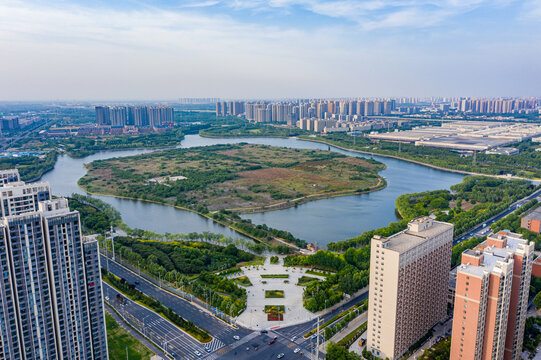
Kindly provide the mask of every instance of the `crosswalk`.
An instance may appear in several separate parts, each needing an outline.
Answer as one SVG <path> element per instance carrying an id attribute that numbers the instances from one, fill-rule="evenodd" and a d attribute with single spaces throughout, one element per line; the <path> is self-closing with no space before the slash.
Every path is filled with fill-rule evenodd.
<path id="1" fill-rule="evenodd" d="M 225 346 L 225 344 L 221 341 L 219 339 L 213 338 L 213 340 L 204 346 L 210 348 L 211 352 L 213 352 Z"/>

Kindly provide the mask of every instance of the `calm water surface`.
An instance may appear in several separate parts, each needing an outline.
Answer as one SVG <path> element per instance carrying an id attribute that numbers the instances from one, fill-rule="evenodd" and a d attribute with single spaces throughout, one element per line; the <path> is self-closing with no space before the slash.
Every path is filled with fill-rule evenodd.
<path id="1" fill-rule="evenodd" d="M 394 203 L 399 194 L 439 189 L 447 189 L 452 185 L 460 182 L 464 175 L 437 170 L 395 159 L 354 153 L 323 144 L 295 139 L 267 138 L 204 138 L 197 135 L 188 135 L 177 147 L 184 148 L 222 144 L 243 143 L 260 144 L 292 148 L 330 150 L 356 157 L 373 158 L 385 164 L 387 168 L 379 173 L 387 180 L 387 187 L 383 190 L 368 194 L 347 196 L 310 202 L 294 208 L 255 214 L 242 215 L 256 223 L 290 231 L 295 236 L 323 246 L 332 241 L 337 241 L 355 236 L 366 230 L 385 226 L 396 219 Z M 215 223 L 194 213 L 161 205 L 110 197 L 96 196 L 120 210 L 123 220 L 131 227 L 141 228 L 161 233 L 181 233 L 209 231 L 235 237 L 243 237 L 230 229 Z M 151 152 L 156 150 L 129 150 L 125 151 L 105 151 L 77 160 L 66 155 L 60 156 L 54 169 L 42 178 L 50 182 L 54 194 L 66 196 L 75 193 L 84 193 L 77 185 L 77 180 L 86 174 L 84 164 L 96 160 L 128 156 Z"/>

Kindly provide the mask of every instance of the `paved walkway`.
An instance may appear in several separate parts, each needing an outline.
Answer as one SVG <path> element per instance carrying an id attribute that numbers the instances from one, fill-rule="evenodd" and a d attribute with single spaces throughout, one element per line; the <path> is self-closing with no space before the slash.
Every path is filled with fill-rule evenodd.
<path id="1" fill-rule="evenodd" d="M 341 340 L 346 336 L 353 331 L 362 324 L 367 321 L 368 314 L 369 313 L 365 312 L 360 315 L 348 323 L 348 325 L 333 336 L 327 341 L 320 345 L 320 351 L 326 354 L 326 348 L 327 344 L 331 341 L 335 343 Z M 324 334 L 324 329 L 320 331 Z"/>
<path id="2" fill-rule="evenodd" d="M 317 316 L 303 307 L 303 297 L 304 287 L 297 285 L 299 278 L 305 275 L 306 269 L 302 269 L 294 267 L 287 267 L 283 266 L 283 256 L 279 256 L 279 264 L 270 264 L 270 257 L 266 258 L 264 265 L 260 266 L 252 266 L 244 267 L 240 276 L 247 276 L 253 286 L 246 287 L 247 291 L 247 303 L 246 310 L 235 321 L 240 325 L 255 330 L 270 329 L 298 324 L 314 319 Z M 284 317 L 284 321 L 268 321 L 265 311 L 265 305 L 284 305 L 285 309 Z M 280 290 L 284 291 L 284 298 L 265 298 L 265 290 Z M 289 278 L 261 278 L 265 274 L 288 274 Z M 309 276 L 324 279 L 322 276 L 308 275 Z"/>

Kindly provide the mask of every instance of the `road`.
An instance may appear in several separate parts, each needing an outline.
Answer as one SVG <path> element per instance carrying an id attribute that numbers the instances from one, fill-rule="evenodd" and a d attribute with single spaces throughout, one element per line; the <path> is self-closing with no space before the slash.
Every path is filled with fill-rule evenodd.
<path id="1" fill-rule="evenodd" d="M 118 299 L 119 292 L 104 282 L 103 290 L 107 302 L 135 328 L 156 344 L 160 346 L 166 352 L 174 358 L 191 359 L 205 358 L 206 359 L 213 359 L 217 358 L 216 351 L 223 347 L 224 343 L 215 338 L 207 344 L 201 343 L 185 333 L 176 326 L 156 313 L 141 305 L 134 302 L 123 296 Z M 201 355 L 196 354 L 197 350 Z M 206 350 L 208 348 L 210 352 Z"/>
<path id="2" fill-rule="evenodd" d="M 501 219 L 515 211 L 523 205 L 537 197 L 541 194 L 541 188 L 525 198 L 521 199 L 514 203 L 508 208 L 502 212 L 490 219 L 485 222 L 478 225 L 469 231 L 453 241 L 453 246 L 461 242 L 474 236 L 479 236 L 484 235 L 483 232 L 484 230 L 489 228 L 491 224 Z M 482 225 L 486 224 L 486 226 Z"/>

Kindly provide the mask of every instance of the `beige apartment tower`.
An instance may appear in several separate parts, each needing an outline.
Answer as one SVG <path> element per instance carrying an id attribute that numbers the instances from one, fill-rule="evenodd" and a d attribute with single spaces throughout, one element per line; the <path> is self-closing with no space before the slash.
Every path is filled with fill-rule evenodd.
<path id="1" fill-rule="evenodd" d="M 532 265 L 534 256 L 534 244 L 523 239 L 521 235 L 502 231 L 497 234 L 488 237 L 486 241 L 472 250 L 465 251 L 462 255 L 461 264 L 457 271 L 457 276 L 451 348 L 451 360 L 483 360 L 487 359 L 502 360 L 521 359 L 523 337 L 528 301 L 528 296 Z"/>
<path id="2" fill-rule="evenodd" d="M 424 335 L 436 324 L 447 317 L 447 296 L 453 234 L 453 224 L 435 221 L 427 217 L 421 217 L 411 221 L 408 225 L 408 229 L 387 238 L 375 236 L 371 242 L 370 276 L 367 350 L 380 358 L 399 359 L 409 347 Z"/>

